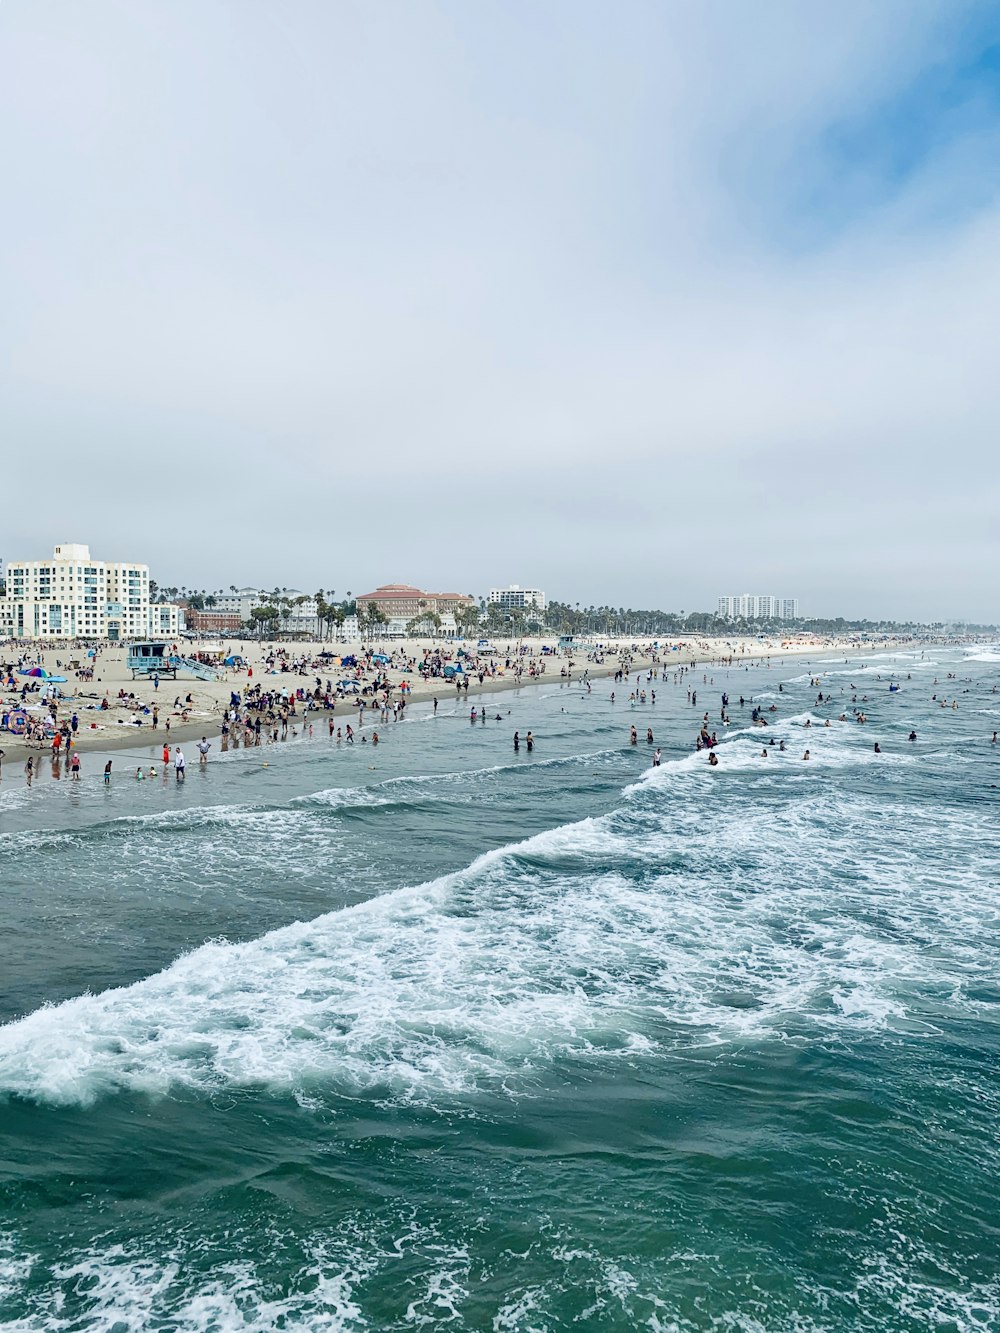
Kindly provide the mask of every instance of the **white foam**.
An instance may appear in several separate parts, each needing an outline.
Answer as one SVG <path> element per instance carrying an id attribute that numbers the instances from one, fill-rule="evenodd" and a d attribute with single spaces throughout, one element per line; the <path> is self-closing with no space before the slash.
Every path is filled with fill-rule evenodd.
<path id="1" fill-rule="evenodd" d="M 528 1092 L 559 1059 L 609 1061 L 638 1049 L 654 1053 L 678 1043 L 769 1038 L 828 1026 L 885 1026 L 916 1008 L 927 984 L 956 988 L 953 940 L 963 946 L 981 913 L 996 914 L 981 862 L 993 853 L 972 812 L 939 811 L 931 825 L 903 805 L 879 807 L 879 833 L 859 864 L 855 830 L 869 826 L 874 812 L 793 754 L 760 761 L 757 737 L 726 744 L 716 772 L 695 754 L 651 772 L 620 813 L 567 825 L 483 856 L 461 872 L 241 943 L 209 942 L 143 982 L 42 1009 L 0 1029 L 0 1092 L 53 1103 L 89 1104 L 106 1093 L 261 1088 L 306 1098 L 342 1091 L 434 1103 L 483 1091 Z M 719 778 L 739 767 L 788 784 L 778 820 L 761 820 L 751 787 L 744 798 Z M 860 752 L 847 726 L 813 732 L 818 762 L 829 745 L 831 768 L 885 759 Z M 692 802 L 670 792 L 670 783 L 697 766 L 704 776 L 706 798 Z M 873 892 L 892 929 L 867 920 Z"/>
<path id="2" fill-rule="evenodd" d="M 9 1290 L 0 1286 L 0 1299 L 18 1297 L 31 1314 L 25 1318 L 0 1323 L 5 1333 L 61 1333 L 86 1328 L 89 1333 L 144 1333 L 152 1327 L 168 1327 L 178 1333 L 271 1333 L 278 1328 L 294 1333 L 357 1333 L 368 1327 L 354 1290 L 377 1266 L 378 1256 L 349 1236 L 346 1243 L 313 1242 L 308 1248 L 307 1261 L 288 1294 L 277 1295 L 252 1259 L 240 1259 L 220 1264 L 210 1276 L 190 1268 L 184 1242 L 169 1246 L 166 1255 L 147 1256 L 138 1245 L 107 1244 L 86 1249 L 43 1272 L 38 1256 L 18 1262 Z M 84 1308 L 79 1316 L 66 1310 L 66 1291 Z M 17 1241 L 10 1235 L 0 1240 L 0 1282 L 4 1244 L 13 1252 Z"/>

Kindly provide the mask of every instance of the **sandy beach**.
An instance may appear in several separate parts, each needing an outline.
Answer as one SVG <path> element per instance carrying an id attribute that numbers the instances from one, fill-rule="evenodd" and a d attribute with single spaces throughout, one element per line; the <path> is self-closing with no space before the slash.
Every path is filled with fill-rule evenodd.
<path id="1" fill-rule="evenodd" d="M 3 714 L 26 704 L 29 718 L 41 719 L 47 710 L 46 682 L 22 676 L 15 665 L 21 657 L 68 681 L 54 686 L 59 724 L 76 713 L 78 724 L 73 747 L 81 752 L 116 750 L 218 737 L 231 694 L 259 684 L 263 690 L 292 691 L 331 681 L 335 690 L 341 679 L 356 678 L 363 689 L 384 671 L 393 697 L 401 698 L 401 686 L 412 701 L 455 698 L 455 681 L 441 676 L 425 677 L 415 666 L 429 654 L 437 654 L 450 665 L 460 660 L 467 670 L 470 693 L 502 691 L 563 677 L 599 679 L 614 675 L 626 658 L 635 672 L 656 665 L 676 668 L 725 661 L 772 660 L 906 647 L 901 639 L 860 645 L 857 640 L 714 639 L 695 637 L 668 643 L 630 640 L 584 641 L 552 652 L 555 639 L 495 640 L 481 656 L 472 641 L 408 640 L 385 644 L 232 641 L 223 645 L 224 654 L 243 657 L 244 667 L 220 667 L 214 680 L 197 679 L 181 667 L 175 680 L 132 679 L 124 644 L 98 647 L 92 680 L 81 680 L 67 662 L 87 662 L 84 649 L 9 643 L 0 648 L 0 660 L 7 668 L 0 696 Z M 0 730 L 0 746 L 7 764 L 51 748 L 51 740 L 33 742 Z M 357 710 L 352 694 L 335 704 L 334 712 L 348 720 Z M 182 653 L 219 649 L 218 641 L 181 647 Z M 390 658 L 389 664 L 365 665 L 368 652 Z M 341 658 L 354 655 L 359 667 L 342 667 Z M 42 688 L 21 698 L 22 687 L 37 684 Z M 152 723 L 152 708 L 159 710 L 158 726 Z"/>

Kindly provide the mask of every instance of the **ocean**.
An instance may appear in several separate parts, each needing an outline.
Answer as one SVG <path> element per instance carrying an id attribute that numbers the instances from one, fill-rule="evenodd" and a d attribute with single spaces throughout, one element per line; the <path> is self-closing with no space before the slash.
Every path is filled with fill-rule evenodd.
<path id="1" fill-rule="evenodd" d="M 485 697 L 488 724 L 469 724 L 467 707 L 412 705 L 406 722 L 379 727 L 383 743 L 336 747 L 325 735 L 219 755 L 204 770 L 139 782 L 123 756 L 107 790 L 90 755 L 81 784 L 40 780 L 30 792 L 8 766 L 0 788 L 0 1329 L 21 1331 L 478 1330 L 990 1331 L 1000 1328 L 1000 890 L 997 849 L 1000 653 L 989 647 L 694 670 L 687 681 L 642 681 L 657 701 L 629 707 L 629 686 L 551 682 Z M 691 750 L 705 709 L 720 737 L 718 768 Z M 740 695 L 765 707 L 766 728 L 753 727 Z M 513 730 L 536 734 L 534 753 L 512 751 Z M 654 770 L 646 727 L 664 753 Z M 724 689 L 733 726 L 719 724 Z"/>

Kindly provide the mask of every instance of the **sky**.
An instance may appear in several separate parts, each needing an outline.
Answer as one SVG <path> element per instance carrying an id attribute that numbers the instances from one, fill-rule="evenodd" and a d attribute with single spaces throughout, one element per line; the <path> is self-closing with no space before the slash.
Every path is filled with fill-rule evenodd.
<path id="1" fill-rule="evenodd" d="M 209 588 L 254 584 L 359 593 L 390 580 L 476 594 L 517 581 L 569 602 L 705 611 L 733 592 L 797 596 L 806 615 L 998 621 L 1000 522 L 1000 9 L 966 2 L 791 3 L 355 0 L 0 0 L 0 454 L 6 486 L 0 514 L 0 556 L 39 559 L 59 541 L 87 541 L 97 558 L 145 560 L 160 583 Z"/>

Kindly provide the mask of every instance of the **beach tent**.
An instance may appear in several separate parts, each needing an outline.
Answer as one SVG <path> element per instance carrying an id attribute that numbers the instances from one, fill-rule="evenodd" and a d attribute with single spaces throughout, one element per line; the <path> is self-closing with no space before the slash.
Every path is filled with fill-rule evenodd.
<path id="1" fill-rule="evenodd" d="M 360 689 L 360 684 L 358 681 L 351 679 L 340 681 L 338 688 L 345 689 L 351 688 L 357 693 Z"/>
<path id="2" fill-rule="evenodd" d="M 390 660 L 388 656 L 383 654 L 374 654 L 372 658 L 372 662 L 381 664 L 388 665 Z"/>
<path id="3" fill-rule="evenodd" d="M 342 658 L 341 665 L 348 667 L 356 665 L 356 659 L 355 655 L 347 655 Z"/>

